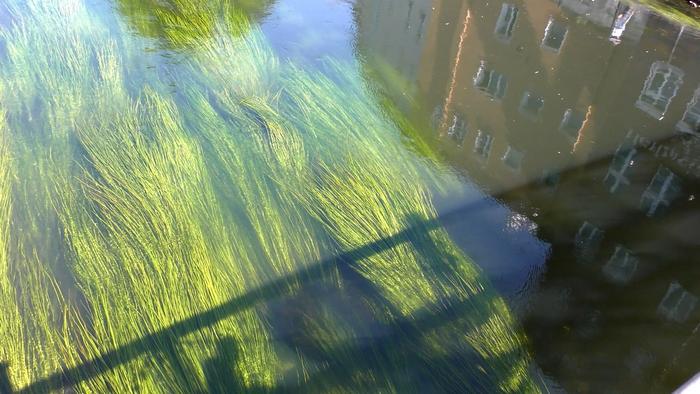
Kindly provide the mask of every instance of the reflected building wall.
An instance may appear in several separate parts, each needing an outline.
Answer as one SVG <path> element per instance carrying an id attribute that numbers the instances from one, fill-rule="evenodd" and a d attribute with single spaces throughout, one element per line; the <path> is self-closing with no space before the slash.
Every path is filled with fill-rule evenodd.
<path id="1" fill-rule="evenodd" d="M 620 44 L 610 40 L 616 17 L 625 11 L 617 1 L 563 0 L 559 1 L 529 0 L 487 2 L 434 0 L 425 37 L 408 67 L 399 60 L 386 59 L 416 90 L 407 101 L 405 92 L 388 91 L 397 101 L 414 103 L 408 110 L 418 124 L 429 118 L 435 127 L 425 132 L 452 167 L 537 223 L 540 237 L 554 245 L 542 287 L 542 296 L 532 299 L 532 314 L 524 319 L 543 363 L 571 388 L 593 393 L 602 381 L 613 387 L 648 387 L 649 380 L 674 386 L 700 368 L 697 362 L 688 362 L 688 339 L 692 349 L 700 349 L 691 332 L 700 319 L 694 296 L 700 294 L 700 258 L 694 257 L 693 222 L 700 219 L 697 201 L 700 155 L 700 47 L 698 33 L 674 24 L 637 7 L 623 26 Z M 365 27 L 371 16 L 364 14 L 358 22 L 359 50 L 381 56 L 382 41 L 398 35 L 373 33 Z M 663 342 L 648 340 L 651 326 L 669 339 Z M 668 300 L 683 300 L 669 307 Z M 682 368 L 676 360 L 687 360 Z"/>
<path id="2" fill-rule="evenodd" d="M 379 1 L 357 0 L 356 11 L 359 26 L 357 39 L 359 47 L 363 48 L 364 57 L 369 57 L 375 66 L 375 71 L 380 74 L 382 78 L 392 83 L 396 90 L 411 89 L 410 82 L 417 78 L 429 34 L 429 29 L 434 23 L 433 0 Z M 398 100 L 397 104 L 404 109 L 408 109 L 409 105 L 407 101 Z"/>
<path id="3" fill-rule="evenodd" d="M 621 3 L 617 0 L 558 0 L 558 2 L 563 9 L 576 16 L 574 18 L 577 23 L 592 23 L 602 28 L 607 29 L 613 25 L 616 15 L 620 11 Z M 637 12 L 632 18 L 632 22 L 627 24 L 624 34 L 627 41 L 638 41 L 644 29 L 648 15 L 646 12 Z"/>

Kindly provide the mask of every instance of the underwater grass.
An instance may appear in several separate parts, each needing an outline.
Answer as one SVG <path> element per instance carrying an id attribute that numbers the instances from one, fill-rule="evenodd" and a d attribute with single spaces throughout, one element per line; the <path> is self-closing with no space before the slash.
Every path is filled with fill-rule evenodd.
<path id="1" fill-rule="evenodd" d="M 80 98 L 104 98 L 102 112 L 98 112 L 102 123 L 109 112 L 121 118 L 120 123 L 96 125 L 96 119 L 87 115 L 89 109 L 70 100 L 60 101 L 65 97 L 39 93 L 43 101 L 52 105 L 50 112 L 66 120 L 62 115 L 71 118 L 65 122 L 49 123 L 52 127 L 46 129 L 54 133 L 44 138 L 55 140 L 65 130 L 60 126 L 68 126 L 81 133 L 73 136 L 79 138 L 81 150 L 89 155 L 94 146 L 100 149 L 94 160 L 88 159 L 92 170 L 98 173 L 101 182 L 95 182 L 94 176 L 87 176 L 76 186 L 67 174 L 58 177 L 40 176 L 30 178 L 51 183 L 52 178 L 59 178 L 56 187 L 58 196 L 44 200 L 56 202 L 67 239 L 74 254 L 71 269 L 79 282 L 82 291 L 90 306 L 92 315 L 88 323 L 78 324 L 82 329 L 81 342 L 87 349 L 85 356 L 96 355 L 131 338 L 143 335 L 198 310 L 213 306 L 236 293 L 236 287 L 229 283 L 217 283 L 212 286 L 211 275 L 217 272 L 196 272 L 200 268 L 205 271 L 207 267 L 199 262 L 236 261 L 224 247 L 229 244 L 228 240 L 195 233 L 203 230 L 187 220 L 196 220 L 188 210 L 193 208 L 174 200 L 175 196 L 212 197 L 198 192 L 180 194 L 182 190 L 175 191 L 170 196 L 170 206 L 163 199 L 168 189 L 157 188 L 150 195 L 138 196 L 139 192 L 128 193 L 128 186 L 136 187 L 143 192 L 148 186 L 159 188 L 158 180 L 174 187 L 183 179 L 195 179 L 190 175 L 198 175 L 196 152 L 190 152 L 191 156 L 183 155 L 189 147 L 187 141 L 172 140 L 171 151 L 139 151 L 144 140 L 139 141 L 139 146 L 125 145 L 134 150 L 118 150 L 120 143 L 127 139 L 139 137 L 141 125 L 137 115 L 131 118 L 133 124 L 126 121 L 124 116 L 128 110 L 133 108 L 129 99 L 119 87 L 113 59 L 102 50 L 91 50 L 82 54 L 85 61 L 81 66 L 63 70 L 59 68 L 57 74 L 35 74 L 27 78 L 28 89 L 54 82 L 54 93 L 64 93 L 68 86 L 58 86 L 64 77 L 84 84 L 75 84 L 76 89 L 85 89 L 75 93 Z M 159 366 L 146 364 L 141 360 L 141 366 L 137 370 L 117 371 L 91 387 L 83 387 L 88 391 L 92 390 L 101 392 L 117 386 L 125 390 L 139 389 L 149 391 L 147 378 L 137 383 L 132 379 L 148 365 L 157 370 Z M 182 373 L 170 374 L 166 365 L 158 382 L 171 381 L 175 387 L 192 387 L 190 382 L 197 374 Z M 155 137 L 166 138 L 168 130 L 158 126 L 168 122 L 172 126 L 173 118 L 146 119 Z M 149 116 L 170 115 L 167 105 L 152 95 L 147 110 Z M 237 333 L 246 324 L 237 324 L 228 330 L 214 330 L 213 335 L 201 342 L 215 343 L 216 339 Z M 160 347 L 167 361 L 178 355 L 177 344 L 158 344 L 153 351 Z M 256 379 L 249 377 L 256 374 L 254 366 L 248 365 L 244 368 L 238 368 L 244 382 Z M 236 342 L 249 345 L 261 330 L 258 324 L 248 331 L 251 335 Z M 191 241 L 179 249 L 162 246 L 174 239 Z M 201 308 L 185 303 L 194 295 L 207 306 Z M 201 218 L 207 227 L 206 231 L 210 232 L 216 219 L 209 216 Z M 205 248 L 202 244 L 204 238 L 216 240 L 220 245 Z M 180 166 L 196 172 L 190 174 L 182 173 L 182 179 L 175 179 Z M 134 207 L 132 197 L 143 203 L 141 212 L 129 211 Z M 28 281 L 27 288 L 46 289 L 45 284 Z M 265 345 L 247 347 L 253 355 L 265 350 Z M 93 201 L 89 201 L 87 197 L 76 195 L 75 190 L 89 191 Z M 185 361 L 177 360 L 177 368 L 171 365 L 172 370 L 187 368 Z M 50 147 L 66 154 L 72 150 L 60 145 Z M 178 208 L 186 211 L 174 220 L 168 220 Z M 96 70 L 89 66 L 92 54 L 100 67 Z M 269 383 L 269 374 L 258 379 L 261 386 Z M 205 347 L 196 343 L 186 348 L 203 351 Z M 153 262 L 156 272 L 147 270 L 148 258 Z M 106 215 L 107 206 L 97 207 L 107 199 L 111 215 Z M 275 366 L 273 362 L 255 362 L 263 369 L 266 365 Z M 217 206 L 210 201 L 198 203 L 203 207 Z M 161 300 L 152 297 L 157 293 L 169 302 L 163 305 Z M 90 140 L 90 132 L 103 133 L 94 140 Z M 103 182 L 116 182 L 115 188 L 104 187 Z M 105 235 L 111 228 L 117 235 L 111 238 Z M 143 173 L 146 178 L 134 179 L 134 173 Z M 195 272 L 184 272 L 171 268 L 189 268 Z M 191 278 L 194 284 L 182 283 L 182 278 Z M 97 223 L 95 215 L 99 208 L 102 215 Z M 47 364 L 47 368 L 58 369 L 61 365 Z M 220 253 L 216 256 L 200 255 L 196 253 Z M 164 265 L 181 259 L 176 266 Z M 39 233 L 42 229 L 35 229 L 25 234 Z M 104 141 L 106 135 L 112 135 L 115 139 Z M 128 237 L 130 227 L 135 234 L 133 238 Z M 162 158 L 181 159 L 175 163 Z M 66 71 L 72 71 L 79 75 L 65 75 Z M 138 164 L 155 167 L 134 168 Z M 168 387 L 159 387 L 166 392 L 171 392 Z M 141 316 L 143 320 L 134 320 L 133 316 Z M 119 245 L 118 250 L 114 251 L 111 245 Z M 89 263 L 82 264 L 84 258 L 89 259 Z M 111 285 L 106 287 L 100 284 L 107 282 Z M 194 291 L 208 285 L 208 289 Z M 246 349 L 238 349 L 246 356 Z M 147 249 L 157 246 L 160 250 Z M 21 365 L 16 365 L 17 370 L 21 371 Z M 50 50 L 42 52 L 50 56 Z M 239 318 L 245 323 L 245 315 Z M 56 357 L 62 352 L 54 351 Z M 143 282 L 152 278 L 152 283 Z M 167 235 L 160 231 L 171 231 Z M 143 223 L 150 226 L 143 229 Z M 57 68 L 47 68 L 53 72 Z M 165 178 L 157 179 L 158 174 Z M 117 161 L 110 164 L 109 159 Z M 212 289 L 219 293 L 213 294 Z"/>
<path id="2" fill-rule="evenodd" d="M 10 357 L 10 372 L 14 385 L 21 386 L 68 365 L 75 354 L 66 344 L 72 342 L 69 335 L 64 335 L 67 325 L 67 316 L 73 285 L 68 278 L 60 278 L 64 248 L 56 236 L 59 229 L 57 216 L 52 204 L 51 179 L 66 168 L 58 163 L 71 156 L 65 148 L 67 133 L 60 127 L 75 113 L 59 113 L 53 100 L 37 101 L 48 89 L 55 89 L 66 94 L 61 98 L 67 102 L 79 99 L 72 87 L 74 82 L 68 80 L 75 65 L 85 62 L 80 52 L 60 51 L 59 43 L 77 42 L 77 37 L 65 31 L 56 35 L 55 41 L 47 40 L 34 29 L 25 28 L 25 13 L 18 13 L 13 28 L 0 32 L 7 43 L 8 59 L 2 67 L 2 106 L 8 110 L 2 119 L 7 121 L 4 143 L 11 149 L 12 164 L 2 168 L 11 172 L 12 204 L 7 266 L 2 280 L 10 280 L 13 297 L 4 299 L 4 311 L 18 310 L 19 327 L 13 326 L 6 331 L 15 338 L 6 346 L 14 346 L 17 352 Z M 53 26 L 63 23 L 62 18 L 78 11 L 70 2 L 54 3 L 28 1 L 24 3 L 8 2 L 8 7 L 15 13 L 26 7 L 33 13 L 45 13 L 49 15 L 44 22 Z M 55 67 L 57 77 L 47 82 L 45 67 Z M 31 56 L 35 51 L 44 51 L 47 57 Z M 50 129 L 56 129 L 56 133 L 46 133 Z M 24 133 L 15 132 L 19 127 Z"/>
<path id="3" fill-rule="evenodd" d="M 138 109 L 122 113 L 118 120 L 83 129 L 91 133 L 81 133 L 80 140 L 90 159 L 90 165 L 97 176 L 84 174 L 85 196 L 98 215 L 98 224 L 91 234 L 79 233 L 87 226 L 79 224 L 72 226 L 82 249 L 88 250 L 98 243 L 93 234 L 106 234 L 102 245 L 114 245 L 114 261 L 104 262 L 105 269 L 120 263 L 125 265 L 128 277 L 119 277 L 114 280 L 136 290 L 131 297 L 137 301 L 135 306 L 145 310 L 123 311 L 124 316 L 136 313 L 153 316 L 146 318 L 146 325 L 125 338 L 137 338 L 141 332 L 152 332 L 224 300 L 218 289 L 227 289 L 227 295 L 241 292 L 240 278 L 232 283 L 220 283 L 216 279 L 221 268 L 211 265 L 218 261 L 236 261 L 227 248 L 230 243 L 226 236 L 219 233 L 222 226 L 216 212 L 201 211 L 202 208 L 216 208 L 197 147 L 184 137 L 171 103 L 154 93 L 149 93 L 138 104 Z M 152 299 L 152 294 L 162 294 L 171 303 L 163 305 Z M 137 286 L 142 276 L 154 280 L 144 286 Z M 86 259 L 84 268 L 93 270 L 94 263 Z M 111 141 L 102 136 L 108 132 L 116 139 Z M 100 249 L 89 252 L 99 255 L 105 253 Z M 105 313 L 111 313 L 112 308 L 106 308 Z"/>
<path id="4" fill-rule="evenodd" d="M 694 8 L 684 0 L 633 0 L 632 3 L 639 3 L 649 8 L 669 20 L 681 25 L 689 26 L 700 31 L 700 11 L 696 8 Z"/>
<path id="5" fill-rule="evenodd" d="M 0 359 L 12 366 L 24 364 L 23 356 L 27 353 L 24 348 L 24 340 L 22 334 L 22 325 L 18 307 L 15 302 L 15 293 L 14 284 L 10 270 L 9 243 L 11 215 L 11 198 L 10 157 L 9 144 L 6 136 L 7 130 L 4 112 L 0 112 L 0 305 L 3 311 L 0 315 L 0 341 L 3 345 L 0 349 Z M 12 370 L 12 381 L 23 382 L 28 382 L 28 377 L 24 375 L 25 370 Z"/>
<path id="6" fill-rule="evenodd" d="M 258 131 L 247 135 L 257 149 L 256 157 L 269 157 L 271 168 L 293 160 L 295 167 L 291 173 L 283 166 L 270 172 L 284 195 L 295 196 L 298 205 L 307 207 L 309 214 L 321 222 L 343 250 L 357 248 L 369 241 L 392 235 L 413 224 L 406 217 L 417 217 L 416 223 L 434 217 L 434 212 L 424 209 L 430 205 L 426 191 L 415 187 L 415 180 L 420 178 L 417 162 L 412 169 L 407 163 L 412 160 L 399 149 L 392 148 L 400 145 L 386 136 L 371 133 L 393 128 L 380 112 L 358 103 L 373 102 L 372 97 L 362 96 L 363 88 L 351 79 L 338 83 L 320 75 L 309 75 L 304 71 L 292 68 L 283 78 L 287 77 L 277 92 L 269 77 L 257 82 L 258 89 L 227 90 L 214 93 L 218 96 L 214 101 L 229 119 L 240 118 L 239 112 L 255 111 L 251 118 L 265 118 L 265 125 L 256 124 Z M 465 299 L 480 290 L 466 287 L 456 289 L 438 284 L 435 290 L 427 280 L 421 280 L 425 269 L 434 275 L 433 261 L 421 261 L 426 267 L 420 267 L 413 246 L 399 245 L 385 252 L 388 256 L 378 255 L 364 261 L 362 272 L 374 284 L 381 288 L 402 314 L 407 315 L 437 302 L 436 289 L 442 297 L 455 293 Z M 232 130 L 226 133 L 208 134 L 208 138 L 220 138 L 212 146 L 229 146 L 220 157 L 237 158 L 236 147 L 243 144 L 244 135 L 231 139 Z M 207 73 L 206 64 L 216 64 L 215 70 L 226 69 L 226 48 L 215 47 L 211 52 L 202 51 L 214 58 L 203 64 L 197 64 L 192 68 Z M 240 86 L 235 76 L 223 76 L 214 71 L 211 86 Z M 463 258 L 452 268 L 462 270 L 465 282 L 477 281 L 477 274 Z M 488 334 L 494 340 L 507 333 L 512 322 L 505 318 Z M 224 165 L 235 174 L 241 174 L 242 160 Z M 316 152 L 295 149 L 301 139 L 305 147 L 324 147 Z M 288 144 L 282 149 L 274 147 L 274 139 L 282 136 Z M 351 70 L 337 68 L 332 75 L 353 75 Z M 449 247 L 446 234 L 439 234 L 437 243 Z M 511 350 L 523 344 L 517 341 L 501 346 Z M 500 355 L 502 350 L 495 348 L 491 352 L 483 350 L 484 355 Z M 264 93 L 253 99 L 245 95 L 257 90 Z M 246 181 L 232 177 L 231 184 L 240 185 Z M 505 304 L 495 304 L 499 312 L 506 311 Z M 512 373 L 522 378 L 526 374 L 520 370 Z M 396 217 L 386 215 L 394 212 L 389 207 L 399 211 Z M 256 103 L 257 108 L 250 109 L 250 101 Z M 246 51 L 242 44 L 235 52 Z M 342 91 L 348 95 L 332 95 Z M 209 108 L 208 113 L 214 115 L 215 110 Z M 521 382 L 515 382 L 512 386 L 517 388 Z M 407 178 L 400 179 L 402 171 Z M 248 130 L 239 126 L 235 130 Z M 245 87 L 256 83 L 244 83 Z"/>
<path id="7" fill-rule="evenodd" d="M 282 309 L 271 302 L 196 329 L 156 336 L 147 354 L 121 354 L 96 378 L 88 371 L 74 389 L 80 392 L 168 392 L 312 390 L 333 392 L 370 391 L 401 392 L 414 389 L 417 378 L 427 379 L 436 388 L 464 390 L 495 386 L 504 391 L 537 391 L 528 375 L 529 359 L 509 311 L 466 257 L 451 242 L 445 232 L 427 227 L 436 215 L 422 177 L 431 170 L 401 143 L 401 133 L 351 65 L 330 64 L 324 72 L 311 72 L 277 60 L 260 32 L 234 10 L 204 29 L 208 36 L 184 64 L 169 71 L 182 84 L 175 94 L 155 74 L 138 80 L 141 86 L 128 79 L 137 52 L 130 36 L 114 37 L 76 0 L 64 15 L 65 1 L 12 3 L 20 21 L 2 36 L 11 44 L 0 77 L 12 143 L 0 163 L 12 156 L 13 179 L 0 171 L 0 223 L 5 223 L 3 275 L 0 279 L 0 302 L 7 311 L 1 356 L 10 360 L 13 383 L 18 389 L 54 371 L 72 367 L 213 308 L 229 300 L 337 254 L 408 231 L 407 241 L 350 262 L 353 268 L 328 269 L 302 287 L 301 281 L 278 289 Z M 392 341 L 362 341 L 369 332 L 358 323 L 370 320 L 392 333 Z M 275 336 L 286 324 L 284 309 L 298 310 L 295 339 Z M 342 314 L 325 299 L 312 296 L 318 287 L 354 306 Z M 192 31 L 174 28 L 172 42 L 185 42 Z M 179 0 L 176 6 L 186 10 L 195 3 Z M 484 361 L 474 368 L 472 357 Z"/>
<path id="8" fill-rule="evenodd" d="M 434 313 L 467 302 L 475 312 L 473 317 L 465 317 L 451 327 L 460 331 L 469 330 L 462 342 L 453 335 L 434 335 L 432 346 L 446 346 L 445 338 L 452 337 L 447 346 L 458 354 L 474 348 L 486 359 L 493 359 L 508 351 L 515 351 L 510 360 L 495 368 L 491 366 L 489 379 L 502 383 L 507 378 L 500 373 L 524 379 L 524 371 L 511 371 L 509 365 L 527 360 L 527 354 L 517 351 L 523 344 L 517 336 L 511 335 L 513 322 L 504 303 L 488 301 L 493 296 L 481 285 L 485 280 L 470 261 L 453 246 L 444 230 L 429 231 L 423 223 L 435 218 L 428 190 L 417 185 L 423 163 L 400 148 L 400 135 L 376 108 L 359 104 L 373 101 L 351 70 L 336 65 L 334 81 L 326 77 L 296 71 L 288 74 L 291 80 L 285 83 L 285 92 L 295 99 L 290 106 L 288 118 L 308 137 L 317 140 L 307 145 L 324 148 L 310 154 L 318 159 L 314 164 L 313 178 L 306 181 L 307 187 L 296 192 L 345 250 L 356 248 L 368 239 L 377 240 L 411 228 L 410 243 L 397 246 L 359 262 L 359 273 L 375 286 L 394 309 L 393 318 L 410 318 L 427 311 Z M 524 388 L 517 379 L 511 384 L 499 383 L 503 391 L 514 391 Z M 481 323 L 483 316 L 493 316 L 489 324 Z M 434 351 L 426 351 L 426 361 L 434 355 Z M 453 382 L 456 376 L 443 371 Z M 470 387 L 466 381 L 461 389 Z"/>
<path id="9" fill-rule="evenodd" d="M 227 298 L 246 292 L 247 283 L 241 272 L 245 259 L 233 254 L 236 243 L 226 232 L 197 146 L 183 136 L 171 103 L 151 93 L 140 103 L 138 115 L 122 116 L 115 123 L 87 129 L 93 133 L 80 135 L 80 140 L 90 158 L 90 166 L 99 176 L 85 175 L 83 182 L 88 203 L 79 203 L 78 208 L 93 205 L 98 217 L 99 226 L 88 226 L 86 222 L 71 224 L 68 229 L 87 282 L 96 284 L 95 278 L 112 274 L 107 283 L 123 284 L 124 290 L 93 286 L 90 290 L 105 320 L 112 314 L 117 322 L 134 315 L 143 317 L 138 326 L 121 333 L 112 333 L 118 326 L 108 325 L 98 331 L 98 338 L 114 336 L 125 342 L 171 324 L 224 302 Z M 211 334 L 209 338 L 197 338 L 202 342 L 177 349 L 195 362 L 212 355 L 205 352 L 207 343 L 215 343 L 217 338 L 231 337 L 242 347 L 236 350 L 241 363 L 237 368 L 242 385 L 270 386 L 275 362 L 274 355 L 267 350 L 264 328 L 251 310 L 228 320 L 210 334 L 206 329 L 200 335 Z M 194 384 L 194 376 L 205 377 L 198 364 L 194 363 L 189 374 L 179 373 L 171 376 L 173 386 L 164 391 L 174 390 L 186 383 Z M 127 298 L 133 302 L 133 309 L 108 303 L 127 290 L 131 292 Z M 114 266 L 122 266 L 126 276 L 112 270 Z M 112 258 L 101 263 L 94 260 L 111 254 Z M 105 132 L 111 133 L 118 141 L 104 138 Z M 74 217 L 74 209 L 69 209 L 68 217 Z M 168 302 L 153 298 L 154 293 Z M 88 211 L 81 213 L 89 221 Z"/>
<path id="10" fill-rule="evenodd" d="M 206 0 L 202 1 L 182 0 L 117 0 L 117 7 L 121 15 L 125 17 L 131 27 L 143 36 L 159 40 L 166 48 L 178 50 L 186 48 L 198 47 L 202 42 L 207 40 L 217 33 L 218 25 L 222 15 L 243 19 L 262 17 L 270 1 L 265 0 Z M 242 28 L 232 32 L 236 35 L 241 35 L 248 32 L 243 25 Z M 243 14 L 247 18 L 239 18 Z"/>

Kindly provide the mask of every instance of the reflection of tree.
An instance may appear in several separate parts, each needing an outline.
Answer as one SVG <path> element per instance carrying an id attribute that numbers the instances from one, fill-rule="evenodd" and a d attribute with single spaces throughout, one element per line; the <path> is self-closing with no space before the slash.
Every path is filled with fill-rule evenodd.
<path id="1" fill-rule="evenodd" d="M 235 2 L 228 0 L 205 0 L 201 1 L 183 0 L 117 0 L 117 9 L 135 31 L 142 36 L 162 40 L 164 44 L 171 48 L 181 48 L 195 45 L 201 40 L 213 36 L 218 22 L 229 22 L 233 20 L 247 19 L 254 20 L 264 15 L 272 0 L 239 0 Z M 243 25 L 238 22 L 235 26 Z"/>

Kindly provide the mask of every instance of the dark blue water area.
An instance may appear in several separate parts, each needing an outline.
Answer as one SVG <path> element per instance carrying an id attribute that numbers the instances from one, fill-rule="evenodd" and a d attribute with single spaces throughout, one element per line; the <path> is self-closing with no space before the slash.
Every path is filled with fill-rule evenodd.
<path id="1" fill-rule="evenodd" d="M 526 217 L 513 211 L 507 206 L 487 195 L 473 184 L 463 183 L 462 190 L 447 195 L 438 193 L 433 196 L 439 215 L 448 215 L 452 212 L 458 212 L 456 220 L 443 221 L 443 225 L 457 245 L 477 264 L 490 279 L 497 290 L 516 304 L 525 299 L 532 290 L 536 288 L 538 277 L 544 270 L 552 246 L 537 237 L 537 225 Z"/>

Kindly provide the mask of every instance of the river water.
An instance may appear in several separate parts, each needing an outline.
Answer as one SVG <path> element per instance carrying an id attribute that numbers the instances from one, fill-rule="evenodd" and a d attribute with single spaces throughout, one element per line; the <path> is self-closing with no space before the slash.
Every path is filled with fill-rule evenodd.
<path id="1" fill-rule="evenodd" d="M 496 215 L 479 223 L 478 230 L 454 227 L 451 232 L 502 289 L 515 300 L 537 361 L 546 373 L 570 392 L 634 392 L 665 391 L 698 372 L 698 301 L 699 290 L 697 252 L 698 133 L 700 129 L 700 42 L 697 30 L 674 23 L 642 7 L 611 1 L 563 1 L 466 2 L 359 2 L 358 7 L 357 48 L 368 60 L 382 63 L 388 72 L 379 78 L 389 94 L 410 116 L 430 122 L 434 129 L 423 134 L 465 181 L 480 191 Z"/>
<path id="2" fill-rule="evenodd" d="M 473 202 L 474 208 L 463 214 L 461 222 L 447 226 L 452 237 L 487 272 L 496 286 L 513 302 L 530 340 L 535 358 L 546 374 L 570 392 L 640 392 L 669 390 L 697 372 L 699 351 L 697 298 L 700 294 L 697 229 L 700 128 L 700 33 L 692 27 L 679 25 L 641 6 L 613 1 L 396 1 L 325 2 L 346 13 L 337 17 L 336 31 L 310 50 L 313 54 L 344 33 L 351 45 L 335 44 L 332 54 L 360 57 L 372 71 L 370 79 L 424 130 L 421 135 L 464 181 L 464 190 L 438 196 L 442 210 Z M 321 17 L 302 11 L 306 26 L 324 26 L 330 12 Z M 276 33 L 285 19 L 273 17 L 286 6 L 273 7 L 270 31 Z"/>
<path id="3" fill-rule="evenodd" d="M 519 392 L 671 392 L 700 371 L 700 260 L 697 256 L 700 222 L 700 31 L 676 23 L 638 4 L 614 1 L 326 0 L 215 1 L 201 11 L 187 1 L 50 0 L 44 9 L 38 1 L 0 1 L 0 53 L 8 71 L 0 76 L 0 90 L 9 131 L 5 137 L 8 175 L 0 181 L 8 189 L 7 229 L 4 274 L 13 285 L 0 288 L 1 302 L 19 311 L 1 322 L 13 333 L 0 338 L 14 388 L 37 392 L 68 387 L 81 391 L 158 391 Z M 246 30 L 236 33 L 225 12 L 246 16 Z M 61 24 L 43 14 L 54 10 L 74 24 L 55 34 Z M 317 274 L 313 260 L 340 266 Z M 262 304 L 247 315 L 240 310 L 260 297 Z M 122 89 L 103 82 L 122 74 Z M 94 52 L 84 64 L 71 57 Z M 235 259 L 235 264 L 208 263 L 219 258 Z M 31 21 L 55 23 L 42 29 Z M 44 349 L 29 357 L 32 346 Z"/>

